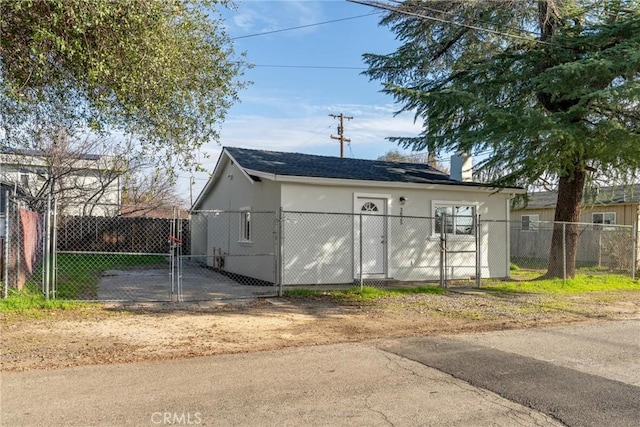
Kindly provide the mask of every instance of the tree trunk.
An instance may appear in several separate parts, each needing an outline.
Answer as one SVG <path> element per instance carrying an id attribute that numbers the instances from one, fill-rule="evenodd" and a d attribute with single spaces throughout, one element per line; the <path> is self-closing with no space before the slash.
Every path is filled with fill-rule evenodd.
<path id="1" fill-rule="evenodd" d="M 579 221 L 584 186 L 586 174 L 581 165 L 576 165 L 572 175 L 559 177 L 558 196 L 554 220 L 555 221 L 551 244 L 548 270 L 545 277 L 550 278 L 563 277 L 566 270 L 566 278 L 571 278 L 575 276 L 576 266 L 576 259 L 578 244 L 578 227 L 575 223 Z"/>

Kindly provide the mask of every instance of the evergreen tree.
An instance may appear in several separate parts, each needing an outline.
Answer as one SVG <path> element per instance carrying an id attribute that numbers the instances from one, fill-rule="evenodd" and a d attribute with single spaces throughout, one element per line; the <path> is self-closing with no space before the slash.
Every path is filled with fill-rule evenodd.
<path id="1" fill-rule="evenodd" d="M 366 54 L 367 75 L 384 83 L 383 92 L 392 95 L 404 111 L 414 112 L 416 119 L 423 122 L 423 129 L 419 136 L 392 138 L 403 147 L 435 153 L 464 151 L 471 153 L 490 150 L 493 154 L 475 167 L 490 173 L 496 185 L 525 185 L 550 174 L 558 178 L 558 200 L 555 212 L 555 221 L 578 222 L 584 184 L 592 170 L 600 174 L 610 169 L 622 169 L 636 173 L 640 168 L 640 5 L 638 0 L 564 0 L 406 1 L 398 5 L 378 2 L 356 0 L 360 3 L 391 10 L 381 22 L 393 30 L 402 44 L 396 51 L 386 55 Z M 562 226 L 554 230 L 547 276 L 561 276 L 563 271 Z M 577 225 L 567 226 L 567 274 L 574 277 L 578 235 Z"/>

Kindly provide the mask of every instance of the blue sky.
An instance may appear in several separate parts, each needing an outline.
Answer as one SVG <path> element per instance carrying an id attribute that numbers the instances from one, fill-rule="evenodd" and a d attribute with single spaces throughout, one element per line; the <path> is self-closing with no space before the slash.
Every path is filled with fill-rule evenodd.
<path id="1" fill-rule="evenodd" d="M 413 123 L 413 115 L 407 114 L 393 117 L 398 107 L 390 97 L 379 92 L 382 85 L 377 81 L 371 82 L 361 74 L 365 66 L 362 60 L 362 53 L 391 53 L 399 43 L 389 29 L 378 25 L 381 15 L 377 13 L 365 17 L 260 36 L 235 39 L 234 44 L 237 52 L 246 52 L 248 62 L 257 65 L 245 73 L 244 78 L 253 83 L 240 93 L 240 102 L 231 108 L 221 128 L 221 145 L 334 156 L 339 156 L 339 142 L 330 138 L 331 133 L 335 135 L 338 121 L 328 115 L 342 113 L 355 118 L 345 124 L 345 136 L 351 139 L 351 144 L 345 148 L 345 157 L 374 159 L 397 147 L 384 138 L 391 136 L 416 135 L 421 127 Z M 378 11 L 368 7 L 343 1 L 328 0 L 246 1 L 237 2 L 236 9 L 222 12 L 230 38 L 363 15 Z M 201 159 L 202 165 L 211 173 L 214 167 L 222 146 L 211 144 L 203 149 L 210 157 Z M 266 67 L 269 65 L 294 66 L 362 67 L 362 69 L 318 69 Z M 195 174 L 194 199 L 206 182 L 207 173 Z M 182 173 L 178 184 L 180 189 L 188 188 L 189 174 Z"/>

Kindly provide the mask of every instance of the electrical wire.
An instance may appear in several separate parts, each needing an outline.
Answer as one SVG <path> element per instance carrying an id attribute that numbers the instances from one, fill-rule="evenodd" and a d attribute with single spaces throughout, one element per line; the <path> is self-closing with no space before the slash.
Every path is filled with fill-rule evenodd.
<path id="1" fill-rule="evenodd" d="M 310 24 L 292 27 L 269 31 L 257 33 L 234 37 L 231 38 L 231 40 L 236 40 L 266 35 L 283 32 L 311 27 L 333 23 L 356 19 L 370 16 L 382 13 L 381 11 L 376 10 L 366 14 L 349 17 L 336 19 L 328 21 L 321 22 Z"/>
<path id="2" fill-rule="evenodd" d="M 512 26 L 502 24 L 498 24 L 487 21 L 477 18 L 471 17 L 467 18 L 475 22 L 489 25 L 493 25 L 500 28 L 512 30 L 524 33 L 531 34 L 537 37 L 539 34 L 534 31 Z M 426 6 L 422 4 L 415 4 L 415 6 L 418 6 L 422 9 L 433 12 L 447 15 L 456 17 L 455 13 L 443 10 L 433 8 Z M 398 0 L 389 0 L 390 2 L 398 4 L 402 4 L 402 1 Z"/>
<path id="3" fill-rule="evenodd" d="M 472 25 L 460 23 L 418 13 L 401 10 L 397 7 L 377 1 L 355 0 L 346 0 L 353 3 L 354 3 L 377 8 L 405 15 L 416 17 L 421 19 L 430 20 L 452 25 L 490 33 L 494 34 L 546 45 L 553 45 L 553 44 L 542 40 L 530 38 L 513 34 L 506 33 L 499 31 Z M 445 12 L 440 10 L 439 12 Z"/>
<path id="4" fill-rule="evenodd" d="M 326 130 L 330 128 L 335 124 L 331 123 L 326 127 L 324 128 L 319 130 L 315 133 L 309 138 L 301 143 L 301 145 L 303 145 L 309 142 L 315 138 L 319 135 Z"/>
<path id="5" fill-rule="evenodd" d="M 253 64 L 253 67 L 258 68 L 287 68 L 310 69 L 328 69 L 351 70 L 366 70 L 366 67 L 342 66 L 330 66 L 308 65 L 288 65 L 266 64 Z"/>

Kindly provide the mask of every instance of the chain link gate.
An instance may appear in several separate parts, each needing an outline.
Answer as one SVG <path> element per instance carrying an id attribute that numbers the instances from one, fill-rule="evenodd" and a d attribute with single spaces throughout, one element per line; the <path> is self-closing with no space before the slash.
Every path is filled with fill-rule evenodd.
<path id="1" fill-rule="evenodd" d="M 188 226 L 178 226 L 177 237 L 182 243 L 178 246 L 175 270 L 175 282 L 178 301 L 196 301 L 238 299 L 279 295 L 280 266 L 279 261 L 280 239 L 280 218 L 277 211 L 255 211 L 248 208 L 240 210 L 194 210 L 189 212 Z M 184 215 L 179 215 L 177 221 L 184 224 L 186 220 Z"/>
<path id="2" fill-rule="evenodd" d="M 174 209 L 156 209 L 154 213 L 135 207 L 103 204 L 85 205 L 82 212 L 72 213 L 59 208 L 53 236 L 55 242 L 54 247 L 56 297 L 62 299 L 108 301 L 171 301 L 173 297 L 172 286 L 172 262 L 173 256 L 169 239 L 175 221 L 166 214 Z"/>
<path id="3" fill-rule="evenodd" d="M 473 279 L 475 286 L 480 287 L 481 271 L 481 227 L 480 216 L 471 212 L 467 215 L 453 215 L 443 212 L 440 216 L 436 216 L 436 229 L 440 235 L 440 285 L 444 288 L 448 288 L 452 281 L 460 281 L 465 284 Z"/>

